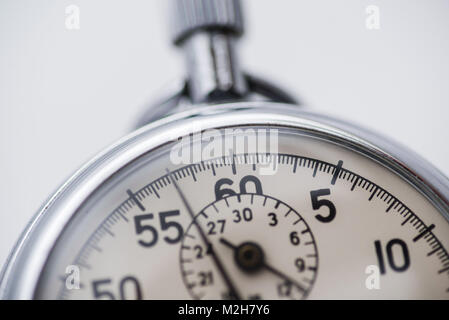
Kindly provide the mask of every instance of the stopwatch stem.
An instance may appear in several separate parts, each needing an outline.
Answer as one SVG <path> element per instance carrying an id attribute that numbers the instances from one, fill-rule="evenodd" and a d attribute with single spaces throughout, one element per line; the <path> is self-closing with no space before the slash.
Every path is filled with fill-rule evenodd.
<path id="1" fill-rule="evenodd" d="M 172 42 L 183 51 L 187 76 L 162 96 L 149 106 L 147 110 L 138 121 L 137 128 L 173 113 L 187 109 L 198 104 L 216 104 L 229 102 L 266 100 L 275 102 L 291 104 L 300 104 L 295 98 L 271 82 L 242 72 L 236 51 L 236 47 L 238 40 L 244 33 L 242 12 L 240 0 L 170 0 L 171 9 L 170 14 L 172 30 Z"/>
<path id="2" fill-rule="evenodd" d="M 174 43 L 184 50 L 188 80 L 187 78 L 189 96 L 193 103 L 214 102 L 240 99 L 246 96 L 248 92 L 248 87 L 245 76 L 240 69 L 235 49 L 236 40 L 243 34 L 243 23 L 240 0 L 172 0 L 173 14 L 172 30 Z"/>

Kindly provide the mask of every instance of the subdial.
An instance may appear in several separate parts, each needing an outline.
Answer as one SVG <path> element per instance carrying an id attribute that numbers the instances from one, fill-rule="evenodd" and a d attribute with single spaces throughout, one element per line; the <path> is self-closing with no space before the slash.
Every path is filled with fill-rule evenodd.
<path id="1" fill-rule="evenodd" d="M 184 282 L 191 296 L 196 299 L 232 299 L 233 297 L 212 260 L 211 252 L 220 257 L 241 298 L 246 299 L 304 299 L 312 289 L 318 270 L 318 253 L 316 244 L 311 230 L 301 215 L 291 207 L 280 200 L 265 195 L 253 194 L 236 194 L 213 202 L 199 212 L 184 234 L 180 254 L 181 270 Z M 205 232 L 208 242 L 204 242 L 199 233 L 198 226 Z"/>

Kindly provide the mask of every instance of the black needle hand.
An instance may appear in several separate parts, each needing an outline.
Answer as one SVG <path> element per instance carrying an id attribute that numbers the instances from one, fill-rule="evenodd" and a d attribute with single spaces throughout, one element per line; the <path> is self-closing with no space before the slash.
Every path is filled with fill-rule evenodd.
<path id="1" fill-rule="evenodd" d="M 246 242 L 238 246 L 235 245 L 223 238 L 220 238 L 220 242 L 224 245 L 230 248 L 235 252 L 235 256 L 236 262 L 240 267 L 246 271 L 254 272 L 258 269 L 265 269 L 270 272 L 284 279 L 288 283 L 292 284 L 298 288 L 301 292 L 306 292 L 306 289 L 299 283 L 295 280 L 284 273 L 275 268 L 270 265 L 265 261 L 264 256 L 262 249 L 258 244 L 251 242 Z"/>
<path id="2" fill-rule="evenodd" d="M 236 288 L 228 274 L 225 269 L 223 264 L 215 252 L 211 244 L 208 240 L 203 230 L 197 221 L 196 221 L 194 213 L 184 194 L 173 177 L 170 171 L 167 168 L 166 171 L 183 203 L 187 210 L 193 222 L 196 226 L 199 232 L 201 238 L 207 248 L 210 248 L 212 258 L 219 271 L 219 272 L 228 288 L 230 294 L 236 299 L 241 300 L 241 298 Z"/>

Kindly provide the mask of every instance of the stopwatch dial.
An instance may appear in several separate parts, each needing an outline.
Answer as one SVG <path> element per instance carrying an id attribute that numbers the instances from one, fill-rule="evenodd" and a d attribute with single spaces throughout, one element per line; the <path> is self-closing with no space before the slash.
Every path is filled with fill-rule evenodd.
<path id="1" fill-rule="evenodd" d="M 86 299 L 144 299 L 231 298 L 236 295 L 246 299 L 332 299 L 449 298 L 449 223 L 438 208 L 397 172 L 352 149 L 293 129 L 277 128 L 278 149 L 272 153 L 252 151 L 199 158 L 187 157 L 189 163 L 179 162 L 175 146 L 187 146 L 191 153 L 209 151 L 215 146 L 232 145 L 232 139 L 251 136 L 250 130 L 257 135 L 258 127 L 237 129 L 222 135 L 225 130 L 214 132 L 214 141 L 192 137 L 190 141 L 175 142 L 143 155 L 116 172 L 99 188 L 85 200 L 53 246 L 36 290 L 35 298 Z M 187 208 L 173 182 L 177 184 L 191 210 Z M 270 141 L 269 136 L 259 141 Z M 200 228 L 206 236 L 200 236 Z"/>
<path id="2" fill-rule="evenodd" d="M 180 259 L 181 270 L 185 284 L 194 299 L 233 299 L 212 258 L 212 251 L 221 258 L 242 299 L 304 299 L 312 287 L 316 277 L 318 266 L 318 253 L 312 232 L 301 215 L 291 207 L 279 200 L 266 195 L 252 194 L 239 194 L 223 198 L 210 204 L 199 213 L 186 232 L 181 246 Z M 203 241 L 199 228 L 208 236 L 208 242 Z"/>

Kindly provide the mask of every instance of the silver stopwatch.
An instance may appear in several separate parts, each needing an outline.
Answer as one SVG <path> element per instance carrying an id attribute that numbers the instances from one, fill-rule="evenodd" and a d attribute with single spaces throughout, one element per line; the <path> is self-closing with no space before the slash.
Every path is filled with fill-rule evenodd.
<path id="1" fill-rule="evenodd" d="M 140 128 L 100 154 L 75 173 L 42 207 L 19 240 L 2 273 L 0 296 L 5 299 L 344 299 L 449 298 L 449 184 L 447 178 L 416 154 L 380 136 L 349 123 L 316 113 L 296 104 L 294 99 L 271 83 L 241 73 L 233 44 L 244 31 L 239 1 L 233 0 L 176 0 L 175 7 L 174 42 L 186 52 L 187 79 L 177 90 L 148 111 L 140 122 Z"/>

